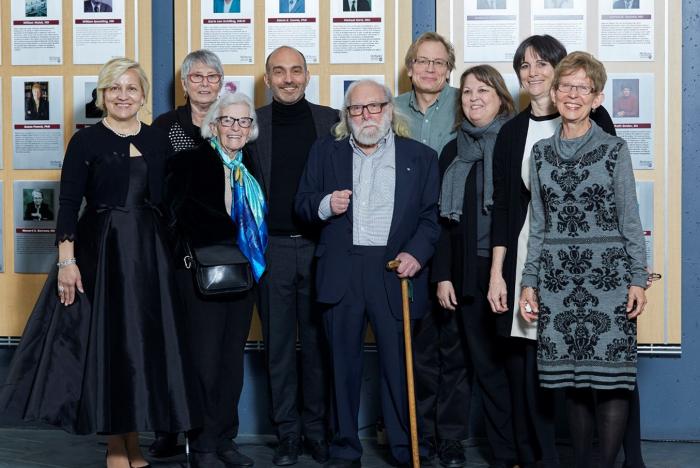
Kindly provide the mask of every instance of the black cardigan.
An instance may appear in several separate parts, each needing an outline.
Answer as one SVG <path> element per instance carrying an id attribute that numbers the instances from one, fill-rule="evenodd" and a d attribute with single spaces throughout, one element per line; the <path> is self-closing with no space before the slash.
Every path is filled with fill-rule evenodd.
<path id="1" fill-rule="evenodd" d="M 193 246 L 209 245 L 224 242 L 236 242 L 237 228 L 225 206 L 225 196 L 226 184 L 224 167 L 219 156 L 207 141 L 200 146 L 177 153 L 168 161 L 164 202 L 169 219 L 170 226 L 175 228 L 176 256 L 181 253 L 179 246 L 183 238 L 188 239 Z M 243 163 L 255 178 L 255 172 L 251 169 L 248 151 L 244 148 Z"/>
<path id="2" fill-rule="evenodd" d="M 476 164 L 467 176 L 464 190 L 463 213 L 459 222 L 449 220 L 441 216 L 439 220 L 442 229 L 433 258 L 431 270 L 431 282 L 451 281 L 458 298 L 475 295 L 477 283 L 477 222 L 474 218 L 477 204 L 476 183 Z M 453 139 L 443 148 L 439 161 L 440 178 L 441 182 L 445 172 L 457 155 L 457 139 Z"/>
<path id="3" fill-rule="evenodd" d="M 92 126 L 78 131 L 70 140 L 62 166 L 60 192 L 60 204 L 56 230 L 56 241 L 75 240 L 78 215 L 84 197 L 89 208 L 102 208 L 124 206 L 129 186 L 129 171 L 130 143 L 134 145 L 142 154 L 148 166 L 148 179 L 149 201 L 155 204 L 161 203 L 165 161 L 171 150 L 165 134 L 159 129 L 143 124 L 141 130 L 137 135 L 121 138 L 99 122 Z"/>
<path id="4" fill-rule="evenodd" d="M 492 247 L 502 246 L 507 248 L 503 266 L 503 276 L 508 289 L 507 305 L 513 304 L 516 292 L 514 288 L 516 272 L 518 238 L 524 223 L 530 199 L 530 193 L 523 183 L 521 175 L 523 156 L 529 125 L 531 107 L 525 109 L 503 126 L 498 135 L 494 150 L 493 174 L 494 188 L 491 239 Z M 615 129 L 611 117 L 603 106 L 591 113 L 591 118 L 607 133 L 615 135 Z M 512 326 L 513 312 L 510 306 L 508 312 L 497 315 L 497 332 L 503 336 L 510 336 Z"/>

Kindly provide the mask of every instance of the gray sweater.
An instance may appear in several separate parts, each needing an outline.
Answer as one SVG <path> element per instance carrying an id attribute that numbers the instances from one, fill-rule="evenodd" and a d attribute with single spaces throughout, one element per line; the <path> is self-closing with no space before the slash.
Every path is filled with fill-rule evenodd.
<path id="1" fill-rule="evenodd" d="M 538 287 L 541 274 L 542 251 L 545 246 L 569 245 L 585 247 L 594 253 L 590 267 L 605 268 L 594 259 L 604 257 L 604 251 L 612 246 L 620 246 L 626 251 L 632 285 L 646 288 L 647 279 L 645 246 L 636 194 L 635 183 L 630 154 L 626 143 L 623 139 L 607 134 L 593 122 L 591 128 L 583 137 L 565 141 L 561 137 L 561 125 L 552 137 L 537 142 L 533 147 L 530 172 L 532 197 L 528 253 L 522 276 L 522 287 Z M 586 275 L 596 274 L 594 269 L 586 268 Z"/>

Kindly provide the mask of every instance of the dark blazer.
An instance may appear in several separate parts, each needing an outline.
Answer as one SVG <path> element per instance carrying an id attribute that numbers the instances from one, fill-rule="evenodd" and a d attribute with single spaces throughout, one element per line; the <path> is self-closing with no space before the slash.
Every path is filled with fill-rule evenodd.
<path id="1" fill-rule="evenodd" d="M 371 6 L 369 0 L 356 0 L 356 11 L 371 11 Z M 343 11 L 351 11 L 350 6 L 353 0 L 343 0 Z"/>
<path id="2" fill-rule="evenodd" d="M 526 217 L 531 194 L 522 181 L 521 170 L 529 123 L 531 109 L 529 106 L 504 125 L 499 132 L 494 149 L 493 175 L 494 187 L 491 239 L 492 246 L 503 246 L 507 249 L 503 267 L 503 276 L 508 289 L 507 304 L 513 304 L 518 292 L 514 291 L 516 272 L 518 238 Z M 605 108 L 601 106 L 590 117 L 607 133 L 615 135 L 615 129 L 611 117 Z M 497 315 L 497 332 L 503 336 L 510 336 L 513 310 L 509 308 L 508 312 Z"/>
<path id="3" fill-rule="evenodd" d="M 26 205 L 23 219 L 31 221 L 38 221 L 53 220 L 54 216 L 53 212 L 49 206 L 49 205 L 43 202 L 41 204 L 38 211 L 41 217 L 36 217 L 37 210 L 34 202 L 31 202 Z"/>
<path id="4" fill-rule="evenodd" d="M 39 101 L 39 105 L 37 106 L 33 98 L 27 99 L 25 105 L 25 120 L 49 120 L 49 105 L 48 100 L 42 97 Z"/>
<path id="5" fill-rule="evenodd" d="M 209 245 L 224 242 L 236 242 L 237 228 L 226 208 L 225 201 L 226 180 L 224 167 L 219 156 L 207 141 L 191 149 L 179 152 L 167 161 L 164 203 L 171 227 L 175 227 L 177 240 L 188 239 L 193 246 Z M 244 148 L 243 162 L 249 168 L 249 152 Z"/>
<path id="6" fill-rule="evenodd" d="M 264 186 L 266 196 L 269 200 L 272 166 L 272 104 L 269 104 L 256 110 L 259 132 L 260 137 L 256 141 L 249 145 L 251 165 L 248 169 L 254 172 L 256 177 Z M 339 115 L 338 111 L 330 107 L 317 105 L 309 102 L 308 104 L 311 110 L 313 120 L 315 125 L 317 138 L 321 138 L 330 134 L 331 128 L 339 121 Z"/>
<path id="7" fill-rule="evenodd" d="M 348 139 L 336 140 L 330 135 L 313 144 L 295 201 L 295 210 L 303 221 L 321 225 L 320 240 L 314 255 L 318 258 L 316 280 L 317 300 L 322 303 L 336 304 L 344 297 L 350 280 L 350 257 L 353 244 L 353 226 L 352 203 L 345 214 L 322 221 L 317 214 L 321 199 L 336 190 L 353 189 L 352 149 Z M 423 268 L 413 279 L 414 287 L 414 298 L 411 308 L 411 318 L 421 318 L 428 309 L 429 300 L 428 281 L 428 264 L 433 254 L 440 230 L 437 220 L 437 205 L 439 190 L 439 180 L 437 158 L 435 151 L 425 145 L 406 138 L 395 137 L 396 171 L 394 210 L 386 250 L 385 262 L 394 259 L 399 252 L 406 252 L 414 256 Z M 399 320 L 402 316 L 400 282 L 394 272 L 387 271 L 384 276 L 384 285 L 390 302 L 392 314 Z"/>
<path id="8" fill-rule="evenodd" d="M 91 2 L 91 0 L 86 0 L 84 3 L 84 12 L 96 12 L 93 9 L 92 3 L 99 4 L 99 12 L 112 12 L 112 6 L 103 2 L 95 1 L 96 2 Z"/>

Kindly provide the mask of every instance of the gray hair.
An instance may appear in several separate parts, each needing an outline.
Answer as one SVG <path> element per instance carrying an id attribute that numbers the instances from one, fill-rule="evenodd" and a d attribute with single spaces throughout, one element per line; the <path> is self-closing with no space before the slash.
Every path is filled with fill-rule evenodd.
<path id="1" fill-rule="evenodd" d="M 395 108 L 393 94 L 387 86 L 375 81 L 371 79 L 361 79 L 350 83 L 344 97 L 343 107 L 339 112 L 340 122 L 334 127 L 332 131 L 337 140 L 341 140 L 350 136 L 351 132 L 351 127 L 349 121 L 350 117 L 346 109 L 350 104 L 350 97 L 355 88 L 362 85 L 372 85 L 382 89 L 384 93 L 386 102 L 391 106 L 392 112 L 392 129 L 397 136 L 406 137 L 410 137 L 410 130 L 406 120 Z"/>
<path id="2" fill-rule="evenodd" d="M 219 58 L 215 53 L 205 49 L 201 49 L 190 52 L 184 59 L 181 68 L 181 81 L 184 83 L 192 68 L 197 63 L 201 63 L 212 68 L 223 77 L 224 76 L 224 72 L 222 64 Z"/>
<path id="3" fill-rule="evenodd" d="M 245 94 L 241 92 L 235 92 L 233 93 L 226 93 L 220 96 L 218 100 L 214 102 L 204 118 L 201 125 L 201 134 L 204 139 L 208 139 L 214 136 L 211 130 L 210 125 L 215 123 L 216 119 L 220 116 L 221 109 L 236 104 L 245 104 L 249 109 L 249 116 L 253 119 L 248 138 L 248 142 L 252 142 L 258 137 L 259 131 L 255 109 L 252 100 Z"/>

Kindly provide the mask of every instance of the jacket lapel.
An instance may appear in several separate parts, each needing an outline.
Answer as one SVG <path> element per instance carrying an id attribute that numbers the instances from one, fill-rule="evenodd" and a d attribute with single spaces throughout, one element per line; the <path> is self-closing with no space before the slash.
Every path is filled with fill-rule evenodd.
<path id="1" fill-rule="evenodd" d="M 344 190 L 346 189 L 353 190 L 353 166 L 352 162 L 353 158 L 352 149 L 348 138 L 334 142 L 334 150 L 332 154 L 332 162 L 333 168 L 338 185 L 334 190 Z M 351 195 L 351 202 L 346 214 L 350 222 L 352 222 L 352 218 L 353 199 Z"/>
<path id="2" fill-rule="evenodd" d="M 414 174 L 416 170 L 414 163 L 414 155 L 409 153 L 408 149 L 404 140 L 397 136 L 395 139 L 395 184 L 394 207 L 388 241 L 395 235 L 409 203 L 411 186 L 413 187 L 415 179 Z"/>
<path id="3" fill-rule="evenodd" d="M 262 108 L 258 111 L 259 127 L 259 134 L 263 137 L 256 140 L 259 151 L 259 163 L 266 195 L 269 200 L 270 193 L 271 169 L 272 149 L 271 145 L 272 137 L 271 112 L 271 104 Z"/>

